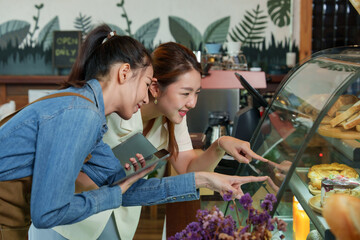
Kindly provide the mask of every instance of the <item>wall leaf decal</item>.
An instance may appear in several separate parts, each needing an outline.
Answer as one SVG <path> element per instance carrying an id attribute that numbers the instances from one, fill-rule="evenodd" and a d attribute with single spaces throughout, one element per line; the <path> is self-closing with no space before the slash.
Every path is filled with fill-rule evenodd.
<path id="1" fill-rule="evenodd" d="M 170 31 L 172 35 L 178 43 L 182 44 L 187 47 L 193 50 L 200 50 L 201 46 L 200 45 L 202 41 L 202 36 L 201 34 L 192 24 L 185 20 L 181 18 L 173 16 L 169 16 L 169 23 Z"/>
<path id="2" fill-rule="evenodd" d="M 268 10 L 268 15 L 269 13 L 271 19 L 274 24 L 280 27 L 287 26 L 290 24 L 290 12 L 291 0 L 280 0 L 282 1 L 276 0 L 268 0 L 267 4 Z"/>
<path id="3" fill-rule="evenodd" d="M 193 50 L 198 50 L 203 51 L 203 46 L 204 48 L 205 43 L 222 43 L 226 41 L 226 37 L 228 33 L 230 18 L 229 16 L 217 20 L 212 23 L 207 27 L 203 37 L 201 34 L 192 24 L 185 20 L 181 18 L 173 16 L 169 16 L 169 25 L 172 36 L 174 37 L 176 42 L 180 43 Z"/>
<path id="4" fill-rule="evenodd" d="M 229 16 L 217 20 L 211 24 L 207 27 L 204 34 L 203 41 L 205 43 L 221 43 L 225 42 L 228 33 L 230 21 L 230 16 Z"/>
<path id="5" fill-rule="evenodd" d="M 160 19 L 158 18 L 156 18 L 144 24 L 138 29 L 134 35 L 135 39 L 136 39 L 142 43 L 146 48 L 151 48 L 154 46 L 152 46 L 154 39 L 156 36 L 157 35 L 160 23 Z"/>
<path id="6" fill-rule="evenodd" d="M 239 41 L 243 43 L 243 45 L 258 44 L 262 44 L 266 27 L 267 22 L 266 18 L 268 17 L 265 15 L 263 15 L 263 11 L 261 10 L 259 5 L 257 5 L 257 8 L 252 10 L 252 12 L 246 11 L 246 15 L 244 15 L 244 19 L 234 27 L 229 35 L 232 41 Z"/>
<path id="7" fill-rule="evenodd" d="M 12 47 L 18 47 L 23 41 L 26 37 L 28 33 L 30 28 L 30 24 L 28 22 L 19 20 L 10 20 L 0 25 L 0 48 L 6 48 L 9 43 L 10 43 Z"/>
<path id="8" fill-rule="evenodd" d="M 60 30 L 59 21 L 59 20 L 58 16 L 56 16 L 51 20 L 44 26 L 40 32 L 37 40 L 37 44 L 43 47 L 44 52 L 45 51 L 50 48 L 52 47 L 53 39 L 53 31 L 55 31 Z"/>
<path id="9" fill-rule="evenodd" d="M 83 37 L 84 38 L 87 34 L 88 32 L 92 30 L 94 26 L 93 26 L 91 22 L 92 22 L 91 16 L 81 15 L 83 14 L 79 13 L 79 16 L 75 18 L 74 23 L 74 27 L 79 30 L 82 31 Z"/>

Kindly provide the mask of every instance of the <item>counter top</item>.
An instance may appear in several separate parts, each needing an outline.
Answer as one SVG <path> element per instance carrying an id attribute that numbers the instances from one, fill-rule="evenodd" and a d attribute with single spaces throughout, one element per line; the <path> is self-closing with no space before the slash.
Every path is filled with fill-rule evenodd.
<path id="1" fill-rule="evenodd" d="M 210 75 L 203 78 L 202 79 L 201 85 L 203 89 L 243 89 L 243 87 L 235 76 L 235 72 L 240 74 L 248 81 L 250 85 L 256 89 L 265 89 L 267 86 L 266 81 L 266 77 L 265 72 L 240 71 L 227 70 L 209 70 Z"/>

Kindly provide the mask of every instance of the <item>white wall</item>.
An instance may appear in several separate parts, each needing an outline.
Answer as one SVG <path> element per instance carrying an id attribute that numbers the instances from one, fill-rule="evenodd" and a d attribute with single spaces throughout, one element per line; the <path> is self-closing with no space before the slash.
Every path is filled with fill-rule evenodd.
<path id="1" fill-rule="evenodd" d="M 171 35 L 168 22 L 168 16 L 175 16 L 183 18 L 190 22 L 203 34 L 207 26 L 214 21 L 223 17 L 230 16 L 230 24 L 229 31 L 241 21 L 246 10 L 250 11 L 260 4 L 260 8 L 267 14 L 267 1 L 263 0 L 255 0 L 251 1 L 247 0 L 125 0 L 124 6 L 129 17 L 132 22 L 132 31 L 134 32 L 143 24 L 155 18 L 160 17 L 160 27 L 154 43 L 163 42 L 174 40 Z M 123 10 L 115 5 L 121 0 L 36 0 L 20 0 L 12 1 L 0 0 L 0 24 L 10 20 L 23 20 L 29 22 L 32 30 L 34 26 L 33 16 L 38 13 L 34 6 L 43 3 L 44 6 L 40 13 L 39 27 L 41 28 L 56 15 L 60 18 L 60 30 L 73 30 L 74 26 L 73 22 L 80 12 L 88 16 L 92 16 L 93 23 L 101 23 L 103 22 L 115 24 L 124 29 L 126 28 L 125 20 L 121 16 Z M 269 43 L 271 34 L 274 33 L 277 41 L 283 41 L 285 37 L 290 37 L 291 30 L 289 26 L 280 28 L 274 25 L 270 19 L 268 19 L 268 28 L 266 31 L 266 38 Z M 294 36 L 298 46 L 299 32 L 299 4 L 300 0 L 294 0 L 294 13 L 295 17 L 294 26 Z"/>

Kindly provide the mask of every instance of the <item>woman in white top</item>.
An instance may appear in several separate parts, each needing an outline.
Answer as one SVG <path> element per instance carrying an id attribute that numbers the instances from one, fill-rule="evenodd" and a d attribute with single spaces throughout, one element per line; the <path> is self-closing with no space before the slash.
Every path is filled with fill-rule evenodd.
<path id="1" fill-rule="evenodd" d="M 201 67 L 192 51 L 177 43 L 169 42 L 159 46 L 152 54 L 155 80 L 153 81 L 149 89 L 150 104 L 145 105 L 129 120 L 124 120 L 114 114 L 107 117 L 108 132 L 104 136 L 103 140 L 112 148 L 137 132 L 142 132 L 157 149 L 166 148 L 171 154 L 169 161 L 178 174 L 199 171 L 213 171 L 226 151 L 241 163 L 248 163 L 253 158 L 266 162 L 269 161 L 251 151 L 249 143 L 228 136 L 224 136 L 215 141 L 209 148 L 200 155 L 196 153 L 193 149 L 186 121 L 186 113 L 196 105 L 197 99 L 201 86 Z M 140 217 L 141 207 L 120 207 L 120 208 L 100 213 L 76 224 L 57 227 L 53 229 L 66 238 L 71 239 L 132 239 L 135 234 Z M 78 184 L 84 186 L 81 188 L 91 188 L 90 180 L 84 175 L 78 177 Z M 268 177 L 243 177 L 244 183 L 256 181 L 264 181 Z"/>

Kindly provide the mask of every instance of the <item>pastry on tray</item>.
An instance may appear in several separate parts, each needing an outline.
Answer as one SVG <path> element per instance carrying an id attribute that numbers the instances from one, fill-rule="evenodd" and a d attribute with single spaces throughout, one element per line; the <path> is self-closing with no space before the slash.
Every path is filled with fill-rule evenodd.
<path id="1" fill-rule="evenodd" d="M 314 189 L 321 190 L 321 182 L 323 178 L 328 178 L 331 176 L 341 175 L 348 178 L 355 178 L 355 179 L 359 178 L 359 175 L 356 170 L 344 164 L 334 163 L 330 163 L 332 164 L 321 164 L 312 166 L 309 170 L 308 175 L 307 175 L 310 180 L 309 185 L 311 185 Z"/>
<path id="2" fill-rule="evenodd" d="M 311 194 L 316 195 L 317 195 L 321 194 L 321 190 L 318 189 L 309 184 L 308 187 L 309 190 Z"/>
<path id="3" fill-rule="evenodd" d="M 345 139 L 360 139 L 360 127 L 358 124 L 355 128 L 347 130 L 345 129 L 341 126 L 335 127 L 331 127 L 331 125 L 325 124 L 321 124 L 318 129 L 318 134 L 322 136 L 334 138 Z"/>
<path id="4" fill-rule="evenodd" d="M 328 137 L 344 139 L 360 139 L 360 100 L 356 96 L 352 95 L 341 95 L 327 113 L 322 120 L 318 129 L 318 133 L 323 136 Z"/>
<path id="5" fill-rule="evenodd" d="M 345 110 L 349 108 L 350 108 L 350 106 L 355 104 L 359 99 L 354 95 L 344 94 L 346 95 L 341 95 L 329 110 L 327 114 L 330 117 L 335 117 L 337 112 Z"/>

